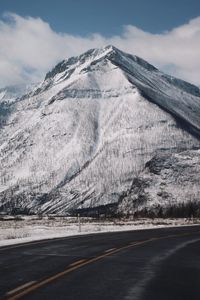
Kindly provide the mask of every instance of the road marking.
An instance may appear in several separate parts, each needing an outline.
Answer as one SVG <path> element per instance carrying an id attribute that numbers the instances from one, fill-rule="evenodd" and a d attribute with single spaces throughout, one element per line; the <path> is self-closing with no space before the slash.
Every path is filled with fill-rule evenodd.
<path id="1" fill-rule="evenodd" d="M 87 234 L 89 235 L 85 235 L 79 236 L 81 235 L 74 236 L 70 236 L 58 238 L 52 238 L 45 240 L 34 241 L 25 243 L 23 243 L 15 245 L 4 246 L 0 247 L 0 251 L 2 251 L 12 249 L 24 247 L 26 247 L 39 244 L 43 244 L 55 241 L 55 242 L 58 241 L 66 240 L 70 239 L 74 239 L 83 238 L 85 236 L 92 235 L 94 234 Z"/>
<path id="2" fill-rule="evenodd" d="M 77 269 L 86 265 L 90 264 L 110 255 L 118 252 L 122 250 L 127 249 L 134 246 L 130 245 L 128 245 L 111 251 L 107 253 L 105 253 L 101 255 L 91 259 L 83 262 L 79 264 L 66 269 L 66 270 L 63 271 L 42 281 L 38 282 L 37 282 L 33 285 L 29 287 L 25 290 L 20 292 L 19 294 L 9 297 L 8 300 L 15 300 L 19 299 L 24 296 L 34 291 L 43 286 L 52 282 Z M 149 241 L 145 241 L 143 243 L 147 242 Z"/>
<path id="3" fill-rule="evenodd" d="M 8 296 L 12 295 L 19 291 L 24 289 L 34 284 L 35 283 L 37 282 L 35 281 L 31 281 L 29 282 L 24 284 L 6 293 L 7 297 Z"/>
<path id="4" fill-rule="evenodd" d="M 14 245 L 4 247 L 0 248 L 0 252 L 1 251 L 12 249 L 23 247 L 25 246 L 25 247 L 39 244 L 43 244 L 49 242 L 51 242 L 51 240 L 46 240 L 44 241 L 39 241 L 33 242 Z M 63 240 L 63 238 L 59 238 L 58 240 L 57 238 L 54 240 L 58 241 Z"/>
<path id="5" fill-rule="evenodd" d="M 147 240 L 138 241 L 130 243 L 130 246 L 135 246 L 149 242 L 150 240 L 149 239 Z"/>
<path id="6" fill-rule="evenodd" d="M 86 259 L 81 259 L 83 260 L 79 260 L 69 265 L 70 267 L 73 266 L 74 266 L 86 261 Z"/>
<path id="7" fill-rule="evenodd" d="M 159 240 L 166 239 L 174 237 L 178 237 L 190 235 L 192 235 L 195 233 L 182 233 L 184 234 L 180 234 L 168 236 L 164 236 L 156 238 L 157 237 L 137 242 L 135 242 L 125 246 L 118 248 L 114 248 L 114 250 L 108 252 L 91 259 L 80 262 L 73 266 L 68 267 L 67 269 L 48 278 L 34 284 L 28 287 L 24 290 L 15 295 L 8 298 L 6 299 L 11 300 L 16 300 L 36 290 L 41 287 L 54 281 L 65 275 L 70 273 L 77 269 L 78 269 L 84 266 L 92 263 L 102 259 L 113 254 L 132 247 L 148 243 L 155 240 Z"/>
<path id="8" fill-rule="evenodd" d="M 112 249 L 105 250 L 104 253 L 107 253 L 112 251 L 116 249 L 117 248 L 110 248 Z"/>

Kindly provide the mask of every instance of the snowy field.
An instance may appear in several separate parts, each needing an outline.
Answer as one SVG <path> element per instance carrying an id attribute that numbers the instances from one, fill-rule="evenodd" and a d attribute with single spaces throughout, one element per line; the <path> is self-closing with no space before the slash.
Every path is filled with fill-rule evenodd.
<path id="1" fill-rule="evenodd" d="M 80 223 L 77 218 L 67 217 L 54 217 L 50 216 L 46 217 L 30 216 L 26 217 L 16 216 L 18 217 L 2 216 L 0 222 L 0 246 L 3 246 L 21 243 L 39 240 L 78 235 L 82 235 L 92 233 L 108 232 L 121 231 L 156 228 L 175 226 L 183 226 L 187 225 L 200 224 L 200 219 L 156 219 L 114 220 L 111 221 L 107 220 L 101 220 L 101 221 L 88 218 L 81 218 Z"/>

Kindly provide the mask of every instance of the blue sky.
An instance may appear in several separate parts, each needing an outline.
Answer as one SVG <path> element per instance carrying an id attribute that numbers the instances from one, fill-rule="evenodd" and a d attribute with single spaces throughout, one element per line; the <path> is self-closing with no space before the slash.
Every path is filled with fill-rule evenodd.
<path id="1" fill-rule="evenodd" d="M 0 86 L 39 81 L 43 79 L 45 75 L 56 63 L 65 58 L 79 54 L 91 48 L 97 48 L 111 44 L 125 51 L 139 56 L 151 63 L 163 71 L 200 86 L 200 0 L 82 0 L 58 0 L 54 1 L 48 0 L 0 0 Z"/>
<path id="2" fill-rule="evenodd" d="M 87 35 L 95 32 L 99 32 L 105 36 L 109 36 L 122 33 L 123 24 L 124 25 L 132 24 L 146 31 L 146 30 L 153 33 L 159 33 L 166 30 L 170 30 L 179 25 L 186 23 L 191 19 L 200 15 L 200 0 L 112 0 L 58 0 L 54 1 L 50 0 L 35 0 L 31 1 L 27 0 L 0 0 L 0 11 L 3 13 L 7 11 L 16 13 L 22 16 L 26 16 L 41 17 L 44 21 L 48 22 L 55 31 L 72 33 L 70 34 Z"/>

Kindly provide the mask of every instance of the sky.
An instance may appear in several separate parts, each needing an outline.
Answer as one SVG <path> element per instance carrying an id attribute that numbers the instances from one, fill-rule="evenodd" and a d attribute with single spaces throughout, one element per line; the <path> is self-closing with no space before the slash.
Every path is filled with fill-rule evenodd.
<path id="1" fill-rule="evenodd" d="M 36 0 L 32 1 L 22 0 L 0 0 L 0 86 L 39 81 L 43 79 L 46 72 L 50 69 L 59 61 L 70 56 L 77 55 L 91 48 L 96 48 L 111 44 L 127 52 L 140 56 L 162 70 L 168 73 L 196 84 L 200 86 L 200 0 L 194 0 L 98 0 Z"/>

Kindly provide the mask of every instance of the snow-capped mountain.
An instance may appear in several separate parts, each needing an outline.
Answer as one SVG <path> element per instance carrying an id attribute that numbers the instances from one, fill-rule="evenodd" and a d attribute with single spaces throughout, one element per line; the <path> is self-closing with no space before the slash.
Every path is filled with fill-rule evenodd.
<path id="1" fill-rule="evenodd" d="M 0 164 L 1 168 L 0 203 L 1 210 L 12 211 L 16 209 L 30 212 L 65 213 L 72 210 L 116 203 L 132 188 L 133 180 L 141 174 L 147 162 L 160 153 L 171 154 L 200 148 L 200 91 L 198 87 L 164 74 L 142 59 L 125 53 L 111 46 L 100 49 L 93 49 L 77 57 L 73 57 L 60 63 L 46 75 L 44 82 L 36 89 L 27 95 L 12 103 L 1 127 L 0 144 Z"/>

